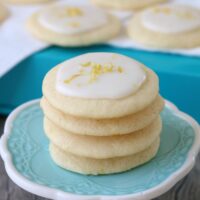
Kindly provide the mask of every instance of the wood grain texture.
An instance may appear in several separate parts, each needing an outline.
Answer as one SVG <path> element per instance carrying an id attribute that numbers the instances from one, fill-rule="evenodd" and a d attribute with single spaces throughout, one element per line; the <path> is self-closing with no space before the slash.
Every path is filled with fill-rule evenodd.
<path id="1" fill-rule="evenodd" d="M 158 198 L 154 199 L 157 200 L 199 200 L 200 198 L 200 157 L 199 155 L 195 166 L 188 176 L 186 176 L 183 180 L 176 184 L 173 188 L 163 195 Z M 5 171 L 3 162 L 1 158 L 0 159 L 0 200 L 48 200 L 45 198 L 39 197 L 35 195 L 29 193 L 23 190 L 12 182 L 8 177 Z M 1 116 L 0 117 L 0 136 L 3 132 L 3 128 L 4 124 L 6 118 Z"/>

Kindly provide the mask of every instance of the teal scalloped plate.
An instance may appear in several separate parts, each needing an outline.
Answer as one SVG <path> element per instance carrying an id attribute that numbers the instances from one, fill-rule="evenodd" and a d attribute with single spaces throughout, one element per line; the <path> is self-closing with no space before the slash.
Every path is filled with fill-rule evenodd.
<path id="1" fill-rule="evenodd" d="M 196 157 L 198 153 L 200 144 L 200 134 L 199 125 L 189 116 L 181 112 L 172 104 L 167 101 L 164 109 L 161 114 L 163 122 L 163 129 L 161 135 L 161 144 L 158 152 L 155 158 L 149 162 L 136 168 L 123 173 L 109 175 L 93 176 L 82 175 L 65 170 L 55 165 L 49 154 L 48 147 L 48 141 L 43 130 L 43 114 L 39 106 L 39 100 L 35 100 L 24 104 L 11 113 L 5 125 L 4 134 L 1 139 L 0 152 L 5 164 L 6 170 L 11 179 L 17 184 L 24 189 L 35 194 L 48 198 L 57 200 L 90 199 L 116 199 L 150 199 L 158 196 L 165 192 L 188 173 L 194 165 Z"/>

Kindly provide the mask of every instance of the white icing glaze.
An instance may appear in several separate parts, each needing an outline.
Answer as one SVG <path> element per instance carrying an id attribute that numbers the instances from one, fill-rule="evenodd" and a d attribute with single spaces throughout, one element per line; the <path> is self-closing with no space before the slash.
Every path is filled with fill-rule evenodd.
<path id="1" fill-rule="evenodd" d="M 58 33 L 71 35 L 84 32 L 100 27 L 104 25 L 108 22 L 107 14 L 99 8 L 87 5 L 75 5 L 71 4 L 67 5 L 65 4 L 57 5 L 43 10 L 39 13 L 38 20 L 39 23 L 46 28 L 56 32 Z"/>
<path id="2" fill-rule="evenodd" d="M 160 6 L 159 6 L 152 8 L 146 10 L 142 12 L 141 18 L 143 25 L 147 28 L 154 31 L 159 32 L 170 34 L 171 33 L 178 33 L 183 32 L 190 31 L 197 28 L 200 28 L 200 10 L 198 10 L 192 7 L 184 5 L 172 4 L 168 4 Z"/>
<path id="3" fill-rule="evenodd" d="M 111 53 L 89 53 L 71 59 L 61 64 L 59 69 L 57 73 L 56 82 L 56 87 L 57 91 L 67 96 L 94 99 L 116 99 L 125 97 L 130 95 L 136 92 L 145 80 L 146 74 L 141 64 L 134 60 L 128 57 L 122 55 Z M 91 70 L 95 68 L 91 67 L 99 65 L 100 63 L 101 69 L 111 67 L 113 72 L 104 73 L 97 75 L 96 79 L 90 82 L 91 77 Z M 83 75 L 75 77 L 80 73 L 81 70 L 84 70 Z M 75 75 L 74 80 L 72 77 Z M 87 66 L 89 62 L 90 66 Z"/>

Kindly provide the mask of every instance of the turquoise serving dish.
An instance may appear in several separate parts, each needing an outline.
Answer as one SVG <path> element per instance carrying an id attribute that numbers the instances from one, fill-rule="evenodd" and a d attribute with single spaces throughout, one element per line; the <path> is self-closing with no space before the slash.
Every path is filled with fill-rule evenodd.
<path id="1" fill-rule="evenodd" d="M 41 89 L 42 81 L 45 75 L 52 67 L 65 60 L 78 55 L 88 52 L 114 52 L 124 54 L 140 61 L 155 71 L 159 75 L 160 81 L 160 91 L 163 96 L 176 104 L 180 109 L 194 117 L 200 122 L 200 69 L 200 57 L 192 57 L 163 53 L 156 53 L 130 49 L 120 48 L 107 45 L 98 45 L 98 46 L 79 48 L 65 48 L 51 47 L 32 55 L 20 63 L 12 70 L 0 79 L 0 114 L 8 114 L 16 107 L 25 102 L 36 98 L 40 98 L 42 95 Z"/>
<path id="2" fill-rule="evenodd" d="M 136 168 L 123 173 L 113 174 L 109 175 L 93 176 L 82 175 L 65 170 L 57 166 L 51 159 L 48 149 L 49 142 L 44 133 L 43 128 L 43 114 L 39 104 L 39 100 L 35 100 L 24 104 L 11 113 L 6 122 L 4 133 L 0 141 L 0 152 L 5 164 L 6 170 L 11 179 L 22 188 L 32 193 L 48 198 L 58 200 L 109 200 L 113 199 L 118 200 L 146 200 L 154 198 L 162 194 L 168 190 L 191 170 L 194 165 L 196 157 L 199 151 L 200 143 L 200 134 L 199 125 L 189 116 L 181 112 L 172 104 L 167 101 L 164 109 L 161 114 L 163 125 L 161 136 L 161 144 L 158 152 L 155 158 L 149 162 Z"/>

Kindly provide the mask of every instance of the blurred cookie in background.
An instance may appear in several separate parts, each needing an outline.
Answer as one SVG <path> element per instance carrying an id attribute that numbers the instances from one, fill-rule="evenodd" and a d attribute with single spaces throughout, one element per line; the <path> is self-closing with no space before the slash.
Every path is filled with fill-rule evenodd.
<path id="1" fill-rule="evenodd" d="M 167 2 L 167 0 L 135 0 L 111 0 L 113 1 L 105 0 L 91 0 L 93 3 L 99 6 L 111 8 L 116 9 L 127 10 L 142 9 L 142 8 L 150 6 L 154 4 L 165 2 Z"/>
<path id="2" fill-rule="evenodd" d="M 41 3 L 52 2 L 55 0 L 0 0 L 6 3 L 17 4 L 34 4 Z"/>
<path id="3" fill-rule="evenodd" d="M 114 37 L 119 33 L 121 28 L 121 24 L 119 20 L 114 16 L 105 12 L 99 8 L 93 6 L 87 5 L 81 5 L 63 4 L 57 5 L 54 4 L 32 15 L 28 21 L 27 25 L 30 32 L 37 38 L 50 43 L 62 46 L 82 46 L 104 42 Z"/>
<path id="4" fill-rule="evenodd" d="M 2 22 L 8 17 L 9 13 L 7 9 L 4 5 L 0 4 L 0 24 Z"/>
<path id="5" fill-rule="evenodd" d="M 200 10 L 190 6 L 177 4 L 167 4 L 163 5 L 159 5 L 149 8 L 138 13 L 132 18 L 128 27 L 128 33 L 130 37 L 133 41 L 150 47 L 165 48 L 191 48 L 200 46 Z"/>

